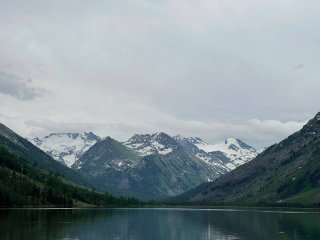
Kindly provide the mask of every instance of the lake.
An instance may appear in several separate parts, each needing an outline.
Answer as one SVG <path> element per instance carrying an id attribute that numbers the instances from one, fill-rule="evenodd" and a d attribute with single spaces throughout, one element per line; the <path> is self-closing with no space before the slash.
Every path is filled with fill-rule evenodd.
<path id="1" fill-rule="evenodd" d="M 1 209 L 0 214 L 0 238 L 5 240 L 28 239 L 36 240 L 41 239 L 75 239 L 98 240 L 102 239 L 121 240 L 155 240 L 159 239 L 168 240 L 177 240 L 182 239 L 191 240 L 204 239 L 229 240 L 238 239 L 253 240 L 296 239 L 307 240 L 305 239 L 320 240 L 320 212 L 314 212 L 290 210 L 283 211 L 263 210 L 251 209 L 247 210 L 225 209 L 6 209 Z"/>

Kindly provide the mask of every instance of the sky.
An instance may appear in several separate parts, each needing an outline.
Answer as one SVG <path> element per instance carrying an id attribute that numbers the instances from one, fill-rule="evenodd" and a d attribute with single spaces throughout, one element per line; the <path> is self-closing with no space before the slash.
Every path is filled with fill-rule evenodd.
<path id="1" fill-rule="evenodd" d="M 92 131 L 101 136 L 108 136 L 123 141 L 135 133 L 165 132 L 173 135 L 198 136 L 211 143 L 218 142 L 228 137 L 237 137 L 256 147 L 265 147 L 281 140 L 299 129 L 320 110 L 320 13 L 320 0 L 280 0 L 139 0 L 124 1 L 76 0 L 19 1 L 14 0 L 1 0 L 0 8 L 0 121 L 24 137 L 43 136 L 52 132 Z"/>

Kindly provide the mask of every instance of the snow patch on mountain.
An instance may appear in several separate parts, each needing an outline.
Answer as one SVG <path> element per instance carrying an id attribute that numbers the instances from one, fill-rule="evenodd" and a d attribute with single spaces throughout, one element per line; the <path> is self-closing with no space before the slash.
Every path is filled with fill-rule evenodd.
<path id="1" fill-rule="evenodd" d="M 216 144 L 208 144 L 204 141 L 196 143 L 195 144 L 198 148 L 204 151 L 209 154 L 213 155 L 219 152 L 223 154 L 228 158 L 231 160 L 225 164 L 228 168 L 233 169 L 251 160 L 257 156 L 259 152 L 254 148 L 250 146 L 238 139 L 234 138 L 229 138 L 224 141 L 224 142 Z"/>
<path id="2" fill-rule="evenodd" d="M 81 133 L 53 133 L 47 136 L 41 138 L 37 138 L 29 139 L 29 141 L 51 156 L 56 160 L 70 167 L 93 145 L 101 138 L 91 132 L 83 132 Z"/>
<path id="3" fill-rule="evenodd" d="M 172 152 L 176 149 L 178 148 L 177 144 L 170 136 L 166 134 L 161 132 L 162 133 L 148 134 L 136 134 L 132 137 L 126 142 L 124 142 L 124 145 L 136 151 L 141 156 L 145 156 L 153 154 L 157 154 L 166 155 Z"/>
<path id="4" fill-rule="evenodd" d="M 227 172 L 231 170 L 231 169 L 226 166 L 226 162 L 225 160 L 229 161 L 229 160 L 222 152 L 221 154 L 217 153 L 214 154 L 208 153 L 196 146 L 197 144 L 201 144 L 202 145 L 206 144 L 203 140 L 197 137 L 184 137 L 180 135 L 178 135 L 173 137 L 179 144 L 191 154 L 192 154 L 196 157 L 205 162 L 214 168 L 216 172 L 222 174 Z"/>

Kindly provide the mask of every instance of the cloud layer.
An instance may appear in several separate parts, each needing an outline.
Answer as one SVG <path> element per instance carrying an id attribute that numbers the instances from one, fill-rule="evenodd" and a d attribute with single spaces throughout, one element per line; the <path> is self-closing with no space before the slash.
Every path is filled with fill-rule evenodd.
<path id="1" fill-rule="evenodd" d="M 36 99 L 34 98 L 39 97 L 41 97 L 46 91 L 45 89 L 39 88 L 30 87 L 29 85 L 32 81 L 33 80 L 29 79 L 26 81 L 19 80 L 17 76 L 3 72 L 0 72 L 0 93 L 8 95 L 12 97 L 23 101 Z"/>
<path id="2" fill-rule="evenodd" d="M 161 131 L 199 136 L 213 142 L 232 136 L 242 138 L 257 146 L 268 145 L 299 129 L 305 121 L 319 111 L 320 67 L 319 23 L 320 17 L 317 11 L 320 7 L 320 1 L 278 0 L 259 1 L 247 0 L 228 1 L 214 0 L 191 1 L 187 0 L 158 1 L 134 0 L 129 2 L 117 1 L 86 0 L 26 1 L 11 0 L 0 2 L 0 64 L 1 68 L 0 83 L 1 120 L 24 135 L 31 136 L 47 133 L 51 131 L 94 130 L 102 135 L 111 135 L 120 139 L 128 138 L 132 133 Z M 32 78 L 32 84 L 14 76 L 23 76 L 22 79 Z M 51 94 L 43 94 L 46 88 Z"/>

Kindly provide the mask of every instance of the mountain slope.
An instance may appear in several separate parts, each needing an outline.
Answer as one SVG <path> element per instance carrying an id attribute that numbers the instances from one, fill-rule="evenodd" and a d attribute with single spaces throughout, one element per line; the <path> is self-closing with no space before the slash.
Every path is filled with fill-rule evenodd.
<path id="1" fill-rule="evenodd" d="M 103 169 L 113 167 L 117 169 L 122 169 L 126 167 L 131 166 L 135 164 L 139 161 L 140 157 L 136 153 L 110 137 L 106 137 L 106 138 L 99 141 L 90 148 L 79 160 L 75 162 L 73 168 L 78 169 L 84 174 L 90 173 L 95 174 L 93 173 L 99 172 Z"/>
<path id="2" fill-rule="evenodd" d="M 175 140 L 168 135 L 164 133 L 160 132 L 161 133 L 156 133 L 151 135 L 149 134 L 142 135 L 136 134 L 126 142 L 123 144 L 139 153 L 140 156 L 145 156 L 153 154 L 158 154 L 165 155 L 170 153 L 178 148 L 177 143 Z"/>
<path id="3" fill-rule="evenodd" d="M 33 206 L 37 207 L 48 206 L 70 207 L 77 206 L 93 206 L 100 205 L 127 206 L 140 204 L 138 200 L 132 199 L 117 198 L 105 193 L 98 193 L 83 187 L 76 186 L 74 183 L 71 183 L 58 174 L 53 174 L 40 168 L 17 156 L 0 147 L 0 207 L 23 206 Z"/>
<path id="4" fill-rule="evenodd" d="M 203 141 L 199 138 L 191 138 L 193 137 L 186 138 L 179 135 L 174 137 L 173 137 L 180 145 L 184 147 L 184 148 L 188 153 L 193 155 L 200 159 L 209 165 L 214 168 L 216 173 L 223 174 L 231 170 L 226 166 L 225 162 L 229 159 L 224 155 L 218 156 L 208 153 L 201 149 L 196 146 L 195 143 L 199 141 Z"/>
<path id="5" fill-rule="evenodd" d="M 29 141 L 51 156 L 56 160 L 70 167 L 94 144 L 101 138 L 91 132 L 84 132 L 82 133 L 53 133 L 49 135 L 42 138 L 34 138 Z"/>
<path id="6" fill-rule="evenodd" d="M 220 203 L 259 204 L 259 203 L 272 204 L 297 203 L 307 205 L 320 204 L 320 112 L 315 117 L 308 122 L 302 129 L 281 142 L 270 147 L 260 154 L 253 160 L 224 175 L 212 183 L 197 191 L 191 191 L 187 194 L 175 198 L 179 200 L 198 201 L 206 201 Z"/>
<path id="7" fill-rule="evenodd" d="M 94 182 L 103 184 L 106 189 L 117 189 L 129 195 L 146 199 L 158 199 L 179 194 L 205 181 L 210 181 L 216 178 L 220 174 L 215 168 L 201 160 L 192 154 L 188 153 L 181 145 L 168 135 L 163 133 L 148 135 L 135 135 L 127 142 L 123 144 L 109 138 L 103 140 L 98 142 L 93 146 L 78 160 L 79 164 L 73 165 L 82 174 L 91 178 Z"/>
<path id="8" fill-rule="evenodd" d="M 234 169 L 239 166 L 251 160 L 258 155 L 258 151 L 254 148 L 250 146 L 238 139 L 232 138 L 228 138 L 222 143 L 217 144 L 213 145 L 205 142 L 199 138 L 188 137 L 188 138 L 179 135 L 174 137 L 181 145 L 201 159 L 212 165 L 214 165 L 222 170 L 222 172 L 227 172 Z"/>
<path id="9" fill-rule="evenodd" d="M 0 147 L 2 147 L 11 153 L 17 156 L 21 157 L 26 160 L 33 164 L 35 164 L 39 167 L 46 170 L 65 176 L 65 178 L 82 185 L 88 185 L 87 181 L 84 178 L 74 171 L 54 160 L 49 156 L 41 150 L 25 139 L 21 137 L 17 134 L 8 128 L 4 125 L 0 123 Z"/>
<path id="10" fill-rule="evenodd" d="M 258 154 L 257 150 L 238 139 L 232 138 L 228 138 L 222 143 L 211 145 L 204 142 L 199 142 L 195 143 L 196 146 L 204 151 L 208 153 L 212 156 L 221 157 L 222 155 L 225 160 L 225 165 L 231 170 L 251 160 L 258 155 Z"/>

